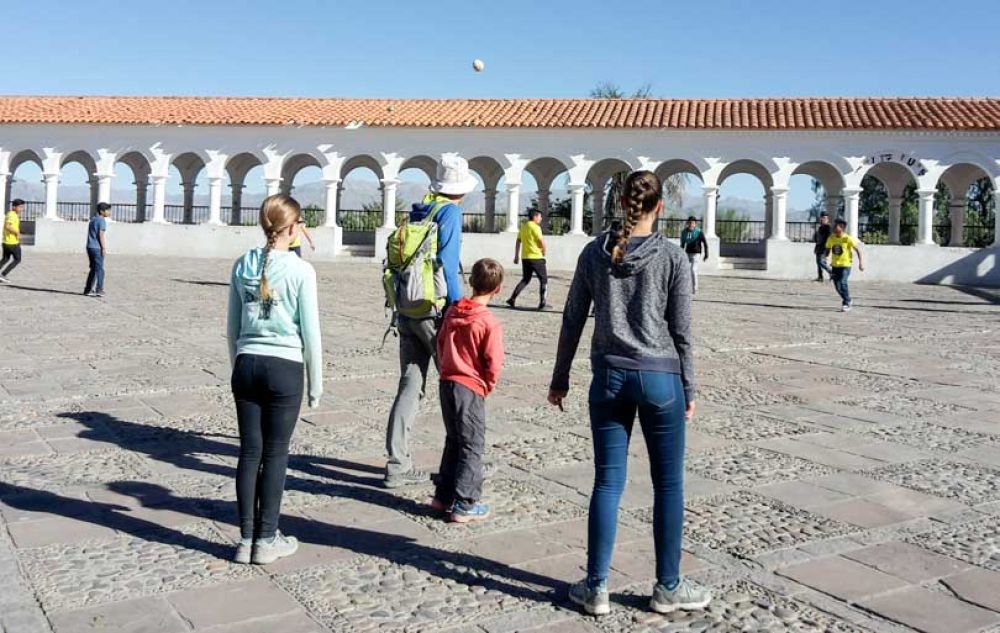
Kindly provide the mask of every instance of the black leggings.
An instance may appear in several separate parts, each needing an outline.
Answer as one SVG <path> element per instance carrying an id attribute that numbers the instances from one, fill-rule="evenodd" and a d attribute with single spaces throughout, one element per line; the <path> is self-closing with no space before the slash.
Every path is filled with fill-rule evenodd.
<path id="1" fill-rule="evenodd" d="M 511 300 L 515 300 L 531 281 L 532 276 L 537 276 L 539 281 L 540 289 L 540 303 L 544 305 L 546 296 L 547 282 L 547 268 L 545 259 L 522 259 L 522 279 L 515 288 L 512 295 Z"/>
<path id="2" fill-rule="evenodd" d="M 302 363 L 269 356 L 242 354 L 237 357 L 233 371 L 231 383 L 237 411 L 240 440 L 240 449 L 236 478 L 237 498 L 241 535 L 244 539 L 272 538 L 277 530 L 286 473 L 290 439 L 299 415 L 303 395 L 304 379 Z"/>
<path id="3" fill-rule="evenodd" d="M 20 244 L 14 245 L 2 244 L 2 250 L 3 256 L 0 262 L 0 268 L 7 264 L 8 260 L 13 260 L 6 269 L 2 270 L 2 276 L 5 276 L 18 266 L 22 257 Z"/>

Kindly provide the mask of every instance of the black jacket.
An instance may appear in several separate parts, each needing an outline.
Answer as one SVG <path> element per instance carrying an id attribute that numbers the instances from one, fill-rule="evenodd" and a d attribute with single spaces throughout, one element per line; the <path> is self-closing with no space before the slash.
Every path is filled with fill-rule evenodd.
<path id="1" fill-rule="evenodd" d="M 827 240 L 831 234 L 831 228 L 829 224 L 818 226 L 814 235 L 814 243 L 815 241 L 814 253 L 818 255 L 821 254 L 825 254 Z"/>

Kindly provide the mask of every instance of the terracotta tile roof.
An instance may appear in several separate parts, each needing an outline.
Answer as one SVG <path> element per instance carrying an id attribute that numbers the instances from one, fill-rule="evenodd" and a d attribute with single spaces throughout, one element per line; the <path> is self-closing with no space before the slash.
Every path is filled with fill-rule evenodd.
<path id="1" fill-rule="evenodd" d="M 372 127 L 620 128 L 720 129 L 772 130 L 863 129 L 1000 130 L 1000 98 L 787 98 L 715 100 L 701 99 L 643 99 L 611 100 L 589 99 L 371 99 L 212 97 L 108 97 L 0 96 L 0 123 L 105 124 L 276 125 L 344 126 L 356 121 Z"/>

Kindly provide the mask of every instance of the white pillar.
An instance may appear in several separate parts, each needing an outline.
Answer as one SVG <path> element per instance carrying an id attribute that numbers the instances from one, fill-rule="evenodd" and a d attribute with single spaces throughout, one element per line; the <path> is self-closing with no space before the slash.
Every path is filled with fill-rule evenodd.
<path id="1" fill-rule="evenodd" d="M 993 197 L 995 213 L 994 214 L 994 240 L 992 246 L 996 247 L 1000 247 L 1000 193 L 995 182 L 993 192 Z"/>
<path id="2" fill-rule="evenodd" d="M 571 196 L 571 227 L 570 234 L 575 235 L 585 235 L 583 228 L 584 203 L 585 195 L 585 185 L 581 184 L 570 184 L 569 189 Z"/>
<path id="3" fill-rule="evenodd" d="M 936 193 L 936 189 L 918 189 L 917 193 L 919 197 L 918 234 L 916 243 L 922 245 L 934 245 L 933 231 L 934 209 L 934 202 Z"/>
<path id="4" fill-rule="evenodd" d="M 395 222 L 397 192 L 399 181 L 394 179 L 382 179 L 383 205 L 383 222 L 381 228 L 390 230 L 396 227 L 396 220 Z"/>
<path id="5" fill-rule="evenodd" d="M 507 214 L 507 223 L 506 232 L 516 233 L 520 228 L 518 224 L 519 215 L 520 193 L 520 183 L 506 183 L 508 205 Z"/>
<path id="6" fill-rule="evenodd" d="M 903 202 L 903 198 L 898 196 L 893 196 L 888 199 L 889 220 L 888 229 L 888 240 L 889 244 L 899 245 L 901 240 L 900 237 L 901 211 Z"/>
<path id="7" fill-rule="evenodd" d="M 58 187 L 60 175 L 57 173 L 47 173 L 43 175 L 46 190 L 45 211 L 45 219 L 52 220 L 58 220 Z"/>
<path id="8" fill-rule="evenodd" d="M 106 174 L 94 173 L 97 183 L 97 194 L 98 202 L 102 202 L 111 203 L 111 198 L 112 184 L 113 174 Z"/>
<path id="9" fill-rule="evenodd" d="M 764 196 L 764 203 L 765 213 L 764 220 L 765 224 L 764 231 L 764 239 L 768 238 L 771 234 L 773 230 L 774 221 L 774 195 L 768 190 L 766 190 Z"/>
<path id="10" fill-rule="evenodd" d="M 702 220 L 702 231 L 706 238 L 717 238 L 717 232 L 716 227 L 717 209 L 718 187 L 714 186 L 703 186 L 703 194 L 705 201 L 705 208 Z"/>
<path id="11" fill-rule="evenodd" d="M 844 211 L 845 217 L 843 218 L 847 224 L 847 233 L 853 237 L 860 239 L 858 235 L 859 217 L 860 189 L 845 189 L 842 192 L 844 200 Z"/>
<path id="12" fill-rule="evenodd" d="M 338 203 L 338 191 L 341 181 L 340 179 L 324 179 L 325 193 L 325 217 L 323 227 L 338 227 L 337 219 Z"/>
<path id="13" fill-rule="evenodd" d="M 949 246 L 958 247 L 963 246 L 965 242 L 964 237 L 964 228 L 966 211 L 968 203 L 967 199 L 964 195 L 952 198 L 949 205 L 950 219 L 950 234 Z"/>
<path id="14" fill-rule="evenodd" d="M 281 178 L 265 178 L 266 194 L 269 198 L 269 196 L 277 195 L 280 191 Z"/>
<path id="15" fill-rule="evenodd" d="M 592 232 L 595 236 L 603 233 L 604 221 L 604 193 L 603 184 L 599 185 L 595 185 L 592 191 L 592 219 L 593 225 Z"/>
<path id="16" fill-rule="evenodd" d="M 208 177 L 209 189 L 209 215 L 208 224 L 217 225 L 223 224 L 221 217 L 222 187 L 222 177 Z"/>
<path id="17" fill-rule="evenodd" d="M 153 212 L 150 221 L 157 223 L 166 223 L 165 216 L 166 184 L 167 176 L 151 176 L 151 180 L 153 191 Z"/>
<path id="18" fill-rule="evenodd" d="M 770 235 L 770 239 L 781 240 L 787 240 L 786 221 L 787 223 L 787 197 L 788 189 L 781 187 L 772 187 L 771 191 L 773 199 L 773 213 L 772 230 Z"/>
<path id="19" fill-rule="evenodd" d="M 9 173 L 5 172 L 0 172 L 0 213 L 6 214 L 7 210 L 7 202 L 6 198 L 7 192 L 7 184 L 9 176 Z"/>
<path id="20" fill-rule="evenodd" d="M 496 187 L 486 187 L 484 191 L 485 216 L 484 219 L 486 233 L 492 233 L 495 231 L 496 223 L 496 201 L 497 191 Z"/>

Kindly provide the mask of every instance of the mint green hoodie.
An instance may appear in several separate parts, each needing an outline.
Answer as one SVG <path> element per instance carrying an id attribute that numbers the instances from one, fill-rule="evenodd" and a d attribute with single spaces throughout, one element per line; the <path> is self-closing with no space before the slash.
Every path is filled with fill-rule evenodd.
<path id="1" fill-rule="evenodd" d="M 256 248 L 249 251 L 234 263 L 231 275 L 227 327 L 230 360 L 232 364 L 240 353 L 277 357 L 305 364 L 308 380 L 309 407 L 317 406 L 322 393 L 322 350 L 318 308 L 316 274 L 311 265 L 289 251 L 272 250 L 268 259 L 267 278 L 274 297 L 270 311 L 259 300 L 260 279 L 265 249 Z"/>

